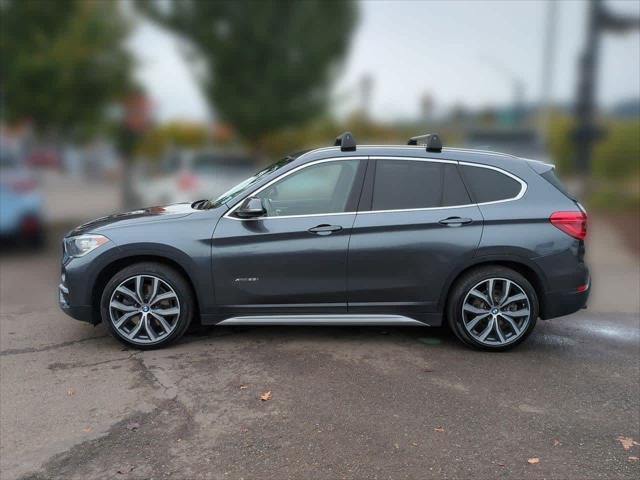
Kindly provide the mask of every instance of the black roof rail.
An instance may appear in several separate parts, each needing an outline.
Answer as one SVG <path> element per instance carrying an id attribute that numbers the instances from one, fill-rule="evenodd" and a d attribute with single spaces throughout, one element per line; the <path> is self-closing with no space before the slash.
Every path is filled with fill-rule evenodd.
<path id="1" fill-rule="evenodd" d="M 341 151 L 356 151 L 356 142 L 351 132 L 347 131 L 338 136 L 335 141 L 334 146 L 341 146 Z"/>
<path id="2" fill-rule="evenodd" d="M 428 134 L 417 136 L 411 137 L 406 144 L 411 145 L 418 145 L 420 141 L 420 143 L 426 144 L 426 150 L 430 152 L 442 152 L 442 143 L 439 135 L 435 133 L 433 134 Z"/>

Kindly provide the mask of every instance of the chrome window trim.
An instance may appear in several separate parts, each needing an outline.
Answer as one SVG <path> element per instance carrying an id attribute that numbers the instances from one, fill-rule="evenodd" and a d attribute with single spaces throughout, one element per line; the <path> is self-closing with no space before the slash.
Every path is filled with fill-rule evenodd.
<path id="1" fill-rule="evenodd" d="M 313 161 L 299 166 L 290 170 L 275 178 L 261 187 L 247 194 L 235 205 L 229 211 L 225 213 L 224 217 L 234 220 L 241 221 L 251 221 L 269 219 L 282 219 L 320 216 L 343 215 L 356 214 L 356 212 L 346 212 L 324 213 L 297 215 L 267 216 L 252 218 L 240 218 L 231 216 L 235 210 L 239 208 L 242 203 L 245 199 L 255 195 L 277 182 L 294 173 L 308 167 L 319 164 L 336 161 L 357 160 L 368 160 L 368 156 L 346 156 L 344 157 L 335 157 Z"/>
<path id="2" fill-rule="evenodd" d="M 269 219 L 303 218 L 308 217 L 342 215 L 355 215 L 405 212 L 439 210 L 467 208 L 471 207 L 497 204 L 514 201 L 521 199 L 527 191 L 528 187 L 527 183 L 523 180 L 515 175 L 501 168 L 472 162 L 416 157 L 386 156 L 345 156 L 313 161 L 299 166 L 285 173 L 245 196 L 231 209 L 223 217 L 239 221 L 251 221 Z M 521 186 L 520 192 L 514 197 L 506 199 L 486 202 L 447 206 L 381 210 L 376 210 L 310 214 L 298 215 L 289 215 L 273 217 L 262 217 L 242 219 L 231 215 L 241 204 L 244 199 L 259 193 L 276 182 L 295 172 L 312 165 L 333 161 L 348 160 L 368 160 L 396 160 L 419 161 L 441 163 L 455 164 L 479 168 L 484 168 L 496 171 L 517 181 Z M 327 149 L 333 149 L 338 147 L 327 147 Z"/>

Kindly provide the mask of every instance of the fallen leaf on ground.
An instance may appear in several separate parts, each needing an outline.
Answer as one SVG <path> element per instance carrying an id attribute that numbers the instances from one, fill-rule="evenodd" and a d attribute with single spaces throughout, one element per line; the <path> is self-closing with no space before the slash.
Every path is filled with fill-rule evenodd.
<path id="1" fill-rule="evenodd" d="M 434 431 L 441 433 L 445 432 L 445 429 L 442 427 L 437 427 L 433 429 L 435 430 Z"/>
<path id="2" fill-rule="evenodd" d="M 635 445 L 640 445 L 640 443 L 637 442 L 632 439 L 634 438 L 628 437 L 620 436 L 616 439 L 623 445 L 624 450 L 628 450 L 632 448 Z"/>
<path id="3" fill-rule="evenodd" d="M 241 390 L 247 389 L 249 387 L 245 385 L 240 385 L 239 388 Z"/>
<path id="4" fill-rule="evenodd" d="M 87 433 L 91 432 L 92 431 L 92 427 L 88 426 L 84 428 L 83 431 Z"/>
<path id="5" fill-rule="evenodd" d="M 640 458 L 636 456 L 629 456 L 628 459 L 629 461 L 634 462 L 639 460 Z"/>
<path id="6" fill-rule="evenodd" d="M 507 464 L 504 463 L 497 463 L 498 466 L 503 467 Z"/>
<path id="7" fill-rule="evenodd" d="M 554 446 L 558 446 L 562 444 L 558 439 L 554 439 L 553 444 Z"/>
<path id="8" fill-rule="evenodd" d="M 535 457 L 531 458 L 530 457 L 527 461 L 528 463 L 533 465 L 534 464 L 538 464 L 540 462 L 539 458 Z"/>
<path id="9" fill-rule="evenodd" d="M 260 400 L 263 401 L 267 401 L 272 399 L 272 392 L 270 391 L 266 391 L 268 392 L 264 392 L 261 396 L 260 394 Z"/>
<path id="10" fill-rule="evenodd" d="M 134 431 L 140 428 L 140 424 L 137 422 L 131 422 L 126 425 L 127 430 Z"/>
<path id="11" fill-rule="evenodd" d="M 116 473 L 120 475 L 121 475 L 132 472 L 135 468 L 135 466 L 127 466 L 119 469 Z"/>
<path id="12" fill-rule="evenodd" d="M 72 396 L 76 394 L 75 389 L 71 388 L 69 388 L 67 392 L 68 397 L 69 396 Z"/>

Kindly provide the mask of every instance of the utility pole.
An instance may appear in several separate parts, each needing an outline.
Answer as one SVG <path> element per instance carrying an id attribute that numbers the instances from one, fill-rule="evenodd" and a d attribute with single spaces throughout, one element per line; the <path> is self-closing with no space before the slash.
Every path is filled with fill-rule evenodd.
<path id="1" fill-rule="evenodd" d="M 583 52 L 579 61 L 579 74 L 576 105 L 577 126 L 572 133 L 572 139 L 575 145 L 575 157 L 574 161 L 576 172 L 584 182 L 590 171 L 591 158 L 593 145 L 604 136 L 604 131 L 596 124 L 595 115 L 595 95 L 600 43 L 602 35 L 607 32 L 621 33 L 640 28 L 640 18 L 630 18 L 612 13 L 605 6 L 602 0 L 590 0 L 588 5 L 587 36 Z"/>
<path id="2" fill-rule="evenodd" d="M 542 66 L 541 97 L 541 108 L 539 125 L 541 137 L 544 141 L 545 146 L 548 148 L 548 133 L 551 120 L 551 112 L 553 81 L 553 76 L 555 60 L 557 21 L 557 14 L 559 2 L 553 0 L 548 2 L 547 7 L 547 16 L 545 24 L 545 38 L 543 50 Z"/>

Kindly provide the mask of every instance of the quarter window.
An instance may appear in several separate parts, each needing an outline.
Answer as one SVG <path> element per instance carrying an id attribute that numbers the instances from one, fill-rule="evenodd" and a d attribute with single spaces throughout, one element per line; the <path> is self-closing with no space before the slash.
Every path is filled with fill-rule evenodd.
<path id="1" fill-rule="evenodd" d="M 260 192 L 256 196 L 262 199 L 267 211 L 267 216 L 275 216 L 345 213 L 354 184 L 360 160 L 342 160 L 322 163 L 306 167 L 294 173 L 289 175 Z"/>
<path id="2" fill-rule="evenodd" d="M 472 197 L 476 203 L 483 203 L 511 199 L 515 197 L 520 193 L 522 186 L 518 181 L 506 175 L 495 170 L 486 168 L 469 166 L 461 166 L 463 177 Z"/>
<path id="3" fill-rule="evenodd" d="M 388 210 L 422 208 L 428 208 L 463 205 L 471 203 L 467 192 L 458 172 L 457 165 L 448 163 L 407 160 L 377 160 L 376 173 L 373 190 L 372 210 Z"/>

